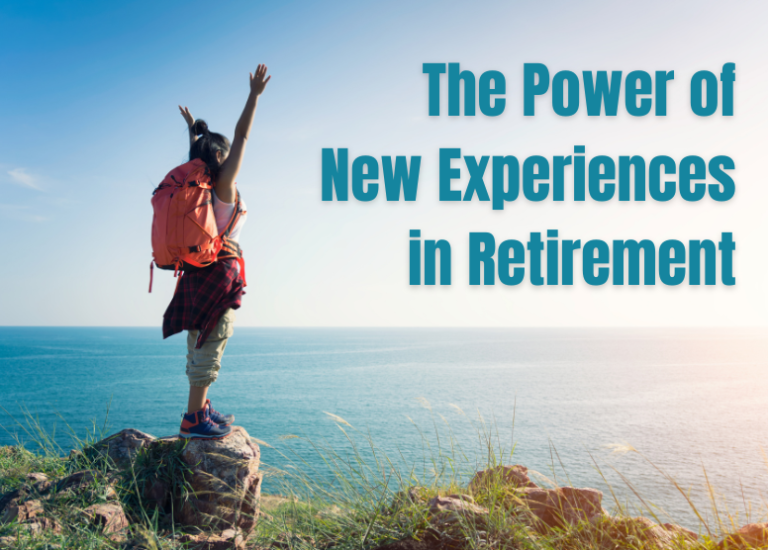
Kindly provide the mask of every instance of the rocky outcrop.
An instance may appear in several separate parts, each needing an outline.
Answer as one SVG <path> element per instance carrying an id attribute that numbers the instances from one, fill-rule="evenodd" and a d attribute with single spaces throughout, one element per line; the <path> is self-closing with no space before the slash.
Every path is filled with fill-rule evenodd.
<path id="1" fill-rule="evenodd" d="M 463 520 L 468 521 L 475 525 L 485 523 L 488 513 L 487 509 L 475 503 L 474 498 L 468 495 L 456 494 L 445 496 L 436 496 L 429 501 L 428 508 L 434 522 L 442 524 L 459 522 Z"/>
<path id="2" fill-rule="evenodd" d="M 571 548 L 569 541 L 578 541 L 577 547 L 613 550 L 620 548 L 645 548 L 677 550 L 690 546 L 698 541 L 697 534 L 678 525 L 657 523 L 645 517 L 612 517 L 602 507 L 602 493 L 596 489 L 564 487 L 548 488 L 539 487 L 527 476 L 527 469 L 521 466 L 505 466 L 477 473 L 469 485 L 474 497 L 462 494 L 438 495 L 427 501 L 424 497 L 425 488 L 413 487 L 402 490 L 396 495 L 392 510 L 397 510 L 405 504 L 425 507 L 430 526 L 416 539 L 409 539 L 385 545 L 377 550 L 444 550 L 448 548 L 461 550 L 479 545 L 492 545 L 494 526 L 489 523 L 489 510 L 479 503 L 497 503 L 508 509 L 510 522 L 527 524 L 540 534 L 552 536 L 558 528 L 570 533 L 575 539 L 563 539 L 563 548 Z M 750 541 L 760 540 L 758 534 L 768 537 L 768 530 L 752 529 Z M 477 538 L 470 544 L 466 537 L 470 535 Z M 747 548 L 742 546 L 727 546 L 726 548 Z"/>
<path id="3" fill-rule="evenodd" d="M 473 477 L 469 486 L 470 491 L 474 493 L 481 492 L 488 492 L 499 486 L 505 486 L 515 488 L 539 488 L 530 478 L 527 467 L 520 465 L 513 466 L 502 466 L 477 472 Z"/>
<path id="4" fill-rule="evenodd" d="M 157 438 L 134 429 L 123 430 L 85 449 L 70 454 L 70 465 L 101 464 L 101 470 L 84 469 L 57 480 L 51 480 L 43 473 L 30 473 L 21 487 L 0 497 L 0 523 L 17 522 L 23 530 L 35 533 L 46 531 L 62 532 L 62 509 L 67 521 L 86 522 L 115 541 L 123 537 L 130 520 L 119 500 L 115 485 L 128 478 L 130 490 L 122 483 L 123 493 L 131 494 L 136 486 L 142 505 L 154 505 L 169 517 L 172 509 L 174 522 L 206 529 L 208 533 L 190 538 L 191 547 L 208 548 L 242 548 L 244 534 L 253 529 L 259 514 L 259 501 L 262 476 L 260 472 L 260 449 L 242 427 L 233 427 L 233 433 L 223 440 L 181 440 L 177 437 Z M 46 509 L 58 512 L 46 515 Z M 173 469 L 168 469 L 171 462 L 177 466 Z"/>
<path id="5" fill-rule="evenodd" d="M 583 521 L 595 521 L 604 515 L 602 504 L 602 492 L 597 489 L 564 487 L 554 488 L 542 488 L 531 480 L 526 467 L 521 465 L 505 466 L 507 465 L 477 472 L 470 482 L 469 489 L 474 494 L 480 494 L 504 496 L 508 507 L 517 508 L 528 515 L 535 527 L 541 530 L 552 527 L 559 527 L 576 524 Z"/>
<path id="6" fill-rule="evenodd" d="M 549 527 L 561 527 L 575 525 L 583 521 L 591 522 L 603 517 L 602 503 L 602 492 L 595 489 L 565 487 L 549 489 L 525 487 L 520 494 L 520 501 L 524 510 L 530 513 L 535 520 L 535 524 L 541 531 Z"/>
<path id="7" fill-rule="evenodd" d="M 603 517 L 604 513 L 602 506 L 602 491 L 590 488 L 575 488 L 569 487 L 541 488 L 529 478 L 527 467 L 521 465 L 499 466 L 495 468 L 477 472 L 468 486 L 473 494 L 501 497 L 508 508 L 515 509 L 528 518 L 531 524 L 541 532 L 549 528 L 574 525 L 580 522 L 593 522 Z"/>
<path id="8" fill-rule="evenodd" d="M 14 521 L 20 524 L 21 528 L 33 534 L 38 534 L 44 531 L 61 532 L 62 528 L 58 521 L 46 514 L 46 507 L 56 507 L 56 501 L 77 499 L 87 501 L 100 500 L 108 500 L 88 507 L 81 513 L 88 523 L 102 528 L 105 534 L 117 533 L 128 526 L 128 520 L 121 505 L 117 500 L 117 494 L 113 486 L 114 482 L 100 472 L 86 470 L 76 472 L 57 481 L 50 481 L 45 474 L 31 473 L 26 476 L 27 482 L 18 489 L 0 497 L 0 523 L 8 523 Z"/>
<path id="9" fill-rule="evenodd" d="M 258 514 L 262 476 L 259 471 L 260 459 L 260 449 L 250 438 L 247 432 L 241 427 L 235 427 L 231 436 L 219 441 L 193 440 L 187 444 L 182 454 L 183 461 L 192 468 L 193 474 L 189 481 L 194 496 L 188 499 L 180 509 L 178 520 L 183 524 L 192 525 L 211 524 L 217 528 L 235 527 L 248 531 L 254 527 Z"/>
<path id="10" fill-rule="evenodd" d="M 148 481 L 143 488 L 143 496 L 164 510 L 174 509 L 176 521 L 184 525 L 205 526 L 210 529 L 237 528 L 248 531 L 254 527 L 259 511 L 259 500 L 262 476 L 259 471 L 260 459 L 260 450 L 243 427 L 235 426 L 230 436 L 220 440 L 197 440 L 179 441 L 178 436 L 157 438 L 134 429 L 124 430 L 94 445 L 94 449 L 123 469 L 130 467 L 142 451 L 151 457 L 167 455 L 177 449 L 181 460 L 188 466 L 189 473 L 184 480 L 191 492 L 174 502 L 170 502 L 174 495 L 164 476 L 158 475 Z"/>
<path id="11" fill-rule="evenodd" d="M 118 469 L 123 469 L 128 468 L 135 459 L 138 453 L 141 449 L 149 446 L 152 442 L 157 441 L 155 437 L 135 429 L 129 428 L 121 431 L 95 444 L 91 449 L 97 452 L 108 457 Z"/>
<path id="12" fill-rule="evenodd" d="M 646 517 L 613 517 L 605 516 L 593 525 L 592 533 L 601 548 L 612 549 L 617 547 L 633 547 L 667 549 L 676 549 L 683 548 L 699 539 L 697 534 L 678 525 L 668 523 L 660 524 Z"/>
<path id="13" fill-rule="evenodd" d="M 734 533 L 728 535 L 718 544 L 718 549 L 723 550 L 741 550 L 749 548 L 757 548 L 768 547 L 768 523 L 756 523 L 752 524 L 747 524 Z"/>
<path id="14" fill-rule="evenodd" d="M 391 504 L 390 511 L 394 512 L 406 506 L 415 504 L 418 505 L 426 504 L 429 498 L 427 495 L 427 491 L 425 488 L 418 486 L 411 486 L 395 494 Z"/>
<path id="15" fill-rule="evenodd" d="M 119 533 L 128 527 L 129 523 L 122 507 L 119 503 L 103 503 L 91 505 L 83 511 L 84 515 L 88 518 L 90 523 L 101 527 L 103 533 L 108 534 Z"/>

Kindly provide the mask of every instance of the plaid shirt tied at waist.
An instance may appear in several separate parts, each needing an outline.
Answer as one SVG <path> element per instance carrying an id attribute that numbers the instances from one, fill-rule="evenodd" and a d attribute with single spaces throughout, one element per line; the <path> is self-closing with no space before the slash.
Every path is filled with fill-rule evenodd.
<path id="1" fill-rule="evenodd" d="M 229 308 L 239 309 L 242 301 L 244 281 L 240 273 L 237 259 L 223 259 L 200 271 L 182 273 L 173 297 L 164 315 L 163 328 L 163 339 L 186 330 L 199 330 L 196 348 L 200 348 L 218 322 L 223 313 Z"/>

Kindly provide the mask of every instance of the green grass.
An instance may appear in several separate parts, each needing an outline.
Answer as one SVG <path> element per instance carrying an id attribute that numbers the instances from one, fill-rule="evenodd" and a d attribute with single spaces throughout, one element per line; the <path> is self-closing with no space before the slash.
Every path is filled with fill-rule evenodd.
<path id="1" fill-rule="evenodd" d="M 549 530 L 537 529 L 525 507 L 520 506 L 520 494 L 497 479 L 472 495 L 478 504 L 488 509 L 487 517 L 459 516 L 452 522 L 434 522 L 425 505 L 435 495 L 470 494 L 466 482 L 474 472 L 515 462 L 511 436 L 502 438 L 495 422 L 465 419 L 472 422 L 476 435 L 473 441 L 458 442 L 448 421 L 439 415 L 424 401 L 432 421 L 428 434 L 414 423 L 422 438 L 422 457 L 410 465 L 399 452 L 390 457 L 366 434 L 339 417 L 326 412 L 344 434 L 347 444 L 337 447 L 303 437 L 288 436 L 275 445 L 284 465 L 280 468 L 261 467 L 278 497 L 265 496 L 262 500 L 263 515 L 247 542 L 249 548 L 364 550 L 405 539 L 442 540 L 444 547 L 481 549 L 580 550 L 616 548 L 656 548 L 639 530 L 617 528 L 617 521 L 591 525 L 586 523 Z M 82 438 L 70 430 L 74 452 L 60 448 L 29 411 L 22 411 L 17 428 L 26 437 L 15 446 L 0 448 L 0 494 L 22 487 L 27 473 L 41 472 L 56 480 L 82 468 L 100 472 L 92 487 L 77 495 L 65 493 L 45 501 L 45 513 L 64 527 L 62 534 L 29 535 L 14 523 L 0 524 L 0 537 L 15 537 L 10 548 L 41 548 L 114 549 L 135 546 L 153 550 L 186 548 L 175 539 L 178 534 L 195 530 L 174 524 L 171 504 L 189 495 L 188 467 L 180 458 L 185 441 L 154 446 L 140 451 L 131 469 L 119 470 L 92 445 L 106 436 L 105 429 L 97 424 Z M 657 468 L 659 475 L 679 491 L 700 521 L 700 537 L 697 543 L 685 543 L 682 538 L 668 542 L 667 548 L 714 549 L 721 536 L 740 527 L 739 519 L 725 510 L 708 484 L 711 510 L 700 511 L 672 476 Z M 119 500 L 133 524 L 123 540 L 112 540 L 85 520 L 80 511 L 91 504 Z M 658 509 L 625 478 L 625 486 L 637 496 L 632 508 L 620 499 L 595 460 L 594 466 L 609 487 L 603 501 L 615 517 L 626 518 L 641 513 L 659 524 L 666 519 L 656 517 Z M 146 487 L 160 480 L 176 498 L 161 507 L 143 497 Z M 751 510 L 753 521 L 766 513 L 760 508 Z M 555 464 L 563 466 L 553 446 L 553 481 Z M 405 495 L 415 486 L 414 499 Z M 621 450 L 636 453 L 630 446 Z"/>

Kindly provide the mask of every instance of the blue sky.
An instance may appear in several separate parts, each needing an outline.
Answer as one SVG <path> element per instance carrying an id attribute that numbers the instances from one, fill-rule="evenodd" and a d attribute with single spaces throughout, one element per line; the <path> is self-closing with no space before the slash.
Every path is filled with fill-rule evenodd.
<path id="1" fill-rule="evenodd" d="M 265 62 L 274 76 L 260 103 L 239 186 L 249 206 L 249 221 L 243 233 L 250 287 L 238 319 L 242 325 L 305 326 L 502 326 L 765 325 L 768 294 L 762 279 L 768 266 L 763 251 L 764 167 L 768 52 L 761 30 L 768 12 L 765 2 L 651 2 L 641 5 L 596 1 L 574 2 L 227 2 L 216 5 L 200 2 L 6 2 L 1 12 L 0 101 L 0 227 L 7 240 L 7 258 L 0 274 L 0 325 L 158 325 L 174 288 L 172 275 L 156 272 L 156 291 L 147 295 L 151 190 L 172 167 L 185 161 L 188 147 L 179 102 L 230 138 L 247 93 L 248 72 Z M 588 154 L 730 155 L 737 161 L 737 198 L 726 204 L 520 204 L 496 214 L 482 204 L 454 205 L 437 203 L 436 155 L 440 146 L 462 147 L 466 154 L 565 155 L 577 141 L 586 143 Z M 466 273 L 467 232 L 487 230 L 501 238 L 517 238 L 555 227 L 572 238 L 712 238 L 730 229 L 738 242 L 736 288 L 532 288 L 469 288 Z M 532 119 L 522 118 L 519 94 L 523 62 L 545 62 L 551 70 L 676 70 L 668 118 L 561 119 L 546 112 Z M 423 155 L 419 201 L 409 204 L 320 202 L 320 149 L 349 146 L 351 155 Z M 455 62 L 478 73 L 493 68 L 507 75 L 509 107 L 501 118 L 429 119 L 423 62 Z M 407 232 L 411 227 L 454 243 L 454 284 L 449 288 L 410 288 L 407 283 Z M 736 114 L 730 119 L 697 119 L 687 107 L 687 79 L 700 68 L 716 71 L 727 61 L 737 63 Z"/>

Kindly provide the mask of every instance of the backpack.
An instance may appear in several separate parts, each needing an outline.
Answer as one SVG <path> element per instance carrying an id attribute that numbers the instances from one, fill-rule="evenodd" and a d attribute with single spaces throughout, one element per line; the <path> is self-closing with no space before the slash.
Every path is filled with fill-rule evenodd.
<path id="1" fill-rule="evenodd" d="M 152 237 L 153 261 L 150 265 L 150 279 L 149 292 L 151 292 L 154 265 L 161 269 L 173 270 L 175 278 L 180 272 L 192 272 L 208 267 L 218 260 L 234 257 L 240 262 L 244 278 L 244 265 L 239 244 L 229 239 L 229 235 L 244 212 L 238 191 L 237 204 L 224 232 L 219 234 L 213 209 L 211 176 L 208 166 L 200 159 L 195 159 L 172 169 L 154 191 L 151 201 L 153 208 Z"/>

